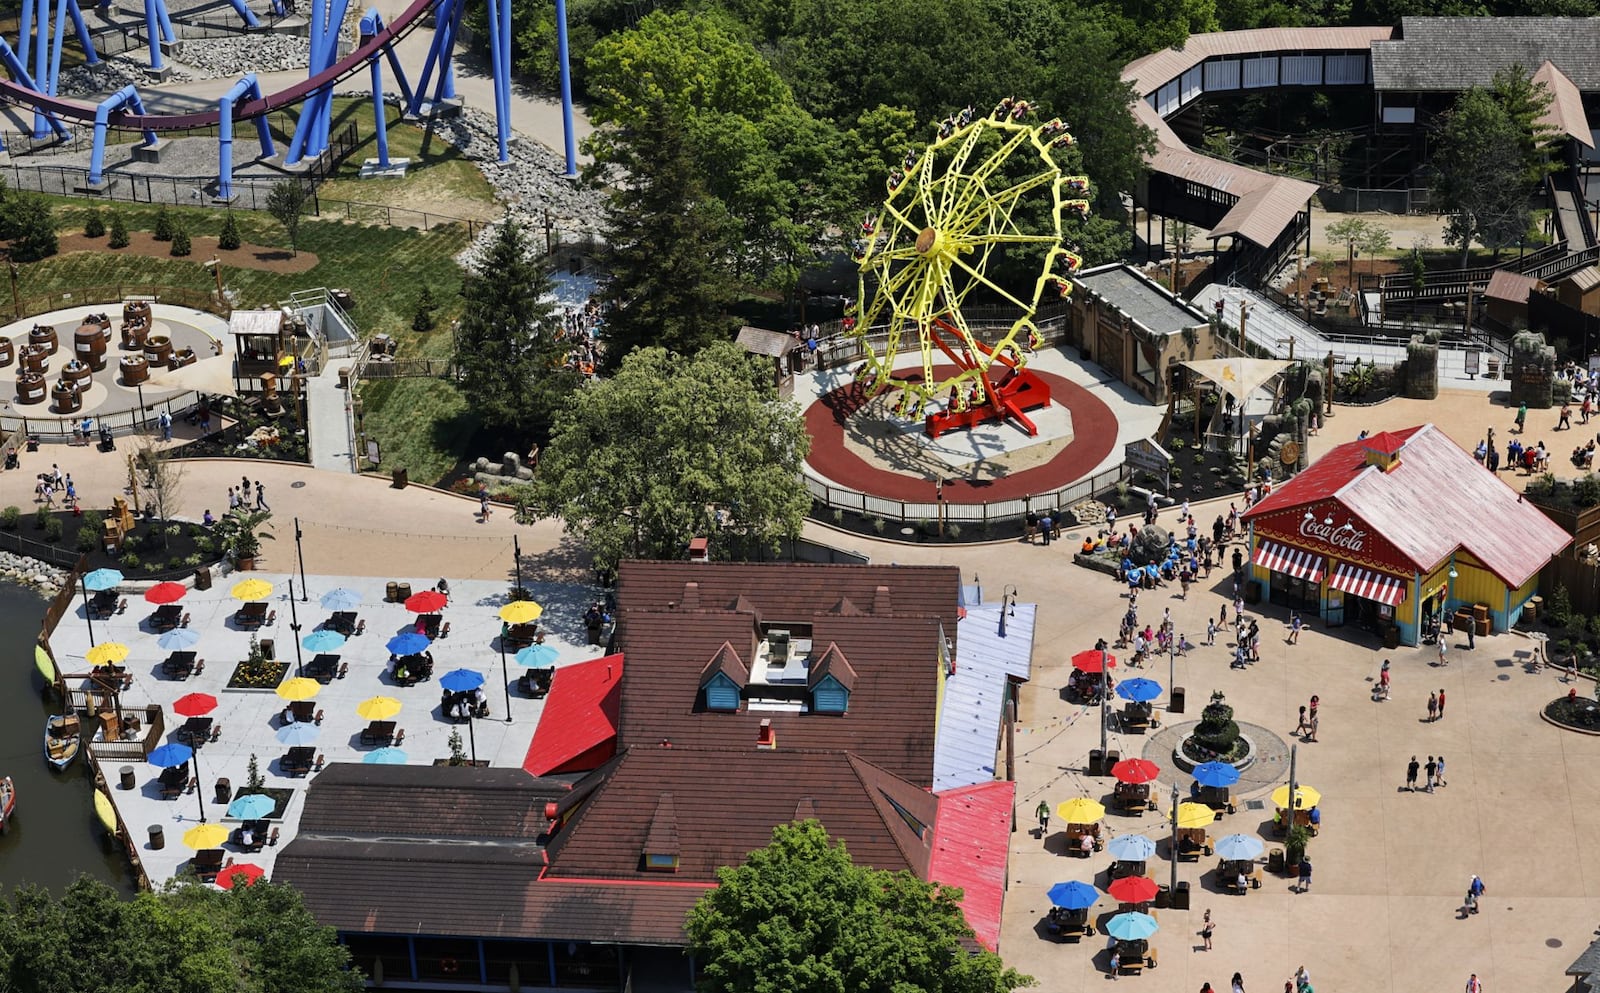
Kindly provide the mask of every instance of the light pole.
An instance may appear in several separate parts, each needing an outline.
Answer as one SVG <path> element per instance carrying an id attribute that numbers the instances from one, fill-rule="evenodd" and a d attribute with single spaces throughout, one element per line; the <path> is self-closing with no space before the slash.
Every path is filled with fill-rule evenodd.
<path id="1" fill-rule="evenodd" d="M 502 681 L 505 697 L 505 708 L 506 712 L 505 723 L 513 723 L 510 707 L 509 688 L 509 679 L 505 648 L 505 631 L 503 630 L 500 639 L 500 651 L 502 667 Z"/>
<path id="2" fill-rule="evenodd" d="M 515 569 L 516 588 L 520 591 L 522 588 L 522 581 L 520 543 L 517 535 L 513 534 L 513 541 Z"/>
<path id="3" fill-rule="evenodd" d="M 302 540 L 303 535 L 297 516 L 293 520 L 294 526 L 294 537 L 296 545 L 297 556 L 302 583 L 301 598 L 303 602 L 308 601 L 308 595 L 303 555 Z"/>
<path id="4" fill-rule="evenodd" d="M 1018 592 L 1017 587 L 1009 584 L 1003 588 L 1001 609 L 998 632 L 999 636 L 1003 638 L 1007 636 L 1007 616 L 1015 616 L 1014 609 Z"/>
<path id="5" fill-rule="evenodd" d="M 1172 787 L 1172 805 L 1171 810 L 1172 832 L 1170 853 L 1171 857 L 1170 886 L 1171 906 L 1176 907 L 1177 902 L 1178 884 L 1177 874 L 1178 866 L 1178 810 L 1180 795 L 1178 784 L 1174 783 Z"/>
<path id="6" fill-rule="evenodd" d="M 1108 654 L 1105 648 L 1101 648 L 1101 658 L 1100 687 L 1101 691 L 1100 708 L 1100 738 L 1101 742 L 1100 751 L 1103 765 L 1108 745 L 1108 738 L 1106 714 L 1109 708 L 1108 688 L 1107 684 Z"/>
<path id="7" fill-rule="evenodd" d="M 202 784 L 196 786 L 196 793 L 201 823 L 206 823 L 207 819 L 203 799 L 204 790 Z M 191 746 L 191 761 L 194 779 L 198 785 L 200 782 L 200 773 L 198 765 L 199 748 Z"/>
<path id="8" fill-rule="evenodd" d="M 85 608 L 85 613 L 86 623 L 88 627 L 89 643 L 91 647 L 95 644 L 93 633 L 92 620 L 92 613 L 89 595 L 84 577 L 80 575 L 80 582 Z"/>
<path id="9" fill-rule="evenodd" d="M 6 258 L 10 279 L 11 294 L 13 301 L 14 315 L 18 321 L 22 318 L 22 312 L 18 290 L 18 279 L 20 272 L 20 267 L 16 262 L 12 261 L 8 253 Z"/>
<path id="10" fill-rule="evenodd" d="M 294 636 L 297 662 L 297 677 L 303 677 L 303 660 L 299 635 L 301 628 L 297 618 L 293 585 L 293 576 L 291 575 L 288 580 L 289 586 L 289 603 L 291 611 L 291 630 Z"/>

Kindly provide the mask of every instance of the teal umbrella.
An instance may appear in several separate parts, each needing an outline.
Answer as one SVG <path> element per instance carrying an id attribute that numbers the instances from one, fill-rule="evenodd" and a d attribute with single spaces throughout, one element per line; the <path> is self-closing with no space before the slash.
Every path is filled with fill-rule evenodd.
<path id="1" fill-rule="evenodd" d="M 319 629 L 306 636 L 302 641 L 302 646 L 305 650 L 317 653 L 323 653 L 337 651 L 345 644 L 346 638 L 338 632 L 328 629 Z"/>
<path id="2" fill-rule="evenodd" d="M 104 568 L 95 570 L 84 576 L 83 582 L 86 589 L 95 592 L 99 592 L 116 588 L 124 582 L 124 576 L 119 570 Z"/>
<path id="3" fill-rule="evenodd" d="M 1120 941 L 1145 940 L 1153 936 L 1159 929 L 1156 920 L 1148 914 L 1136 912 L 1127 912 L 1114 917 L 1104 926 L 1105 933 Z"/>
<path id="4" fill-rule="evenodd" d="M 363 764 L 404 764 L 409 760 L 405 751 L 396 747 L 385 747 L 367 753 L 363 758 Z"/>
<path id="5" fill-rule="evenodd" d="M 536 645 L 520 650 L 515 657 L 515 662 L 524 667 L 542 667 L 554 664 L 557 660 L 559 652 L 554 647 L 546 645 Z"/>
<path id="6" fill-rule="evenodd" d="M 277 808 L 277 801 L 272 797 L 261 794 L 249 794 L 236 797 L 227 808 L 228 816 L 244 820 L 258 820 L 269 816 Z"/>

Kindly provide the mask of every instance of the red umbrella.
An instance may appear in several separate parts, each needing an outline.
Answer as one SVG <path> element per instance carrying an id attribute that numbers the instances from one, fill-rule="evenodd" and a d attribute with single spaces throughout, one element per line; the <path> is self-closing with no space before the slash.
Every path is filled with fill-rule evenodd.
<path id="1" fill-rule="evenodd" d="M 173 707 L 174 712 L 185 717 L 198 717 L 209 713 L 217 707 L 218 703 L 217 699 L 210 694 L 195 692 L 179 698 L 174 702 Z"/>
<path id="2" fill-rule="evenodd" d="M 171 604 L 181 599 L 188 593 L 188 588 L 179 583 L 167 581 L 159 583 L 147 590 L 144 596 L 147 601 L 156 604 Z"/>
<path id="3" fill-rule="evenodd" d="M 1141 876 L 1128 876 L 1113 881 L 1107 889 L 1108 894 L 1121 903 L 1135 904 L 1152 902 L 1158 893 L 1158 885 L 1152 878 Z"/>
<path id="4" fill-rule="evenodd" d="M 448 598 L 443 594 L 434 590 L 425 590 L 408 597 L 403 604 L 409 611 L 420 614 L 433 613 L 441 610 L 448 604 Z"/>
<path id="5" fill-rule="evenodd" d="M 1116 659 L 1114 655 L 1093 649 L 1077 653 L 1071 659 L 1073 667 L 1083 672 L 1096 673 L 1102 671 L 1102 658 L 1107 668 L 1116 668 Z"/>
<path id="6" fill-rule="evenodd" d="M 1112 772 L 1117 780 L 1124 783 L 1137 784 L 1149 783 L 1155 780 L 1159 774 L 1160 770 L 1159 766 L 1153 762 L 1140 758 L 1131 758 L 1119 761 L 1112 767 Z"/>
<path id="7" fill-rule="evenodd" d="M 266 871 L 260 866 L 250 863 L 237 863 L 221 870 L 218 874 L 216 881 L 218 886 L 225 889 L 231 889 L 238 885 L 249 885 L 263 878 Z"/>

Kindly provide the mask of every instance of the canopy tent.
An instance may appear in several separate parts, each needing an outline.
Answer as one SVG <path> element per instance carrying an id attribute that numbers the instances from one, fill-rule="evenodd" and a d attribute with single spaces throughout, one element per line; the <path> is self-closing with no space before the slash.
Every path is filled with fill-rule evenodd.
<path id="1" fill-rule="evenodd" d="M 1235 357 L 1231 358 L 1187 361 L 1181 364 L 1236 399 L 1242 404 L 1259 388 L 1293 363 L 1283 360 Z"/>

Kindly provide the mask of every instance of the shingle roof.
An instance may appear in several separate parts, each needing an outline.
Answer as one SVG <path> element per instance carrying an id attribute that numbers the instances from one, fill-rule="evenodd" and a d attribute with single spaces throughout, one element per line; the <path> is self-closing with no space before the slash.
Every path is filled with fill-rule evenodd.
<path id="1" fill-rule="evenodd" d="M 1600 63 L 1593 55 L 1600 47 L 1600 17 L 1403 17 L 1399 33 L 1394 39 L 1374 41 L 1371 46 L 1374 87 L 1379 91 L 1456 91 L 1489 84 L 1496 72 L 1518 64 L 1531 73 L 1548 59 L 1584 93 L 1600 92 Z"/>
<path id="2" fill-rule="evenodd" d="M 1392 27 L 1355 26 L 1351 27 L 1283 27 L 1197 34 L 1188 37 L 1181 48 L 1171 48 L 1149 54 L 1126 64 L 1121 78 L 1134 84 L 1141 96 L 1147 95 L 1191 68 L 1211 58 L 1250 55 L 1261 53 L 1363 52 L 1376 41 L 1389 38 L 1395 32 Z"/>
<path id="3" fill-rule="evenodd" d="M 1074 283 L 1097 294 L 1126 314 L 1135 322 L 1152 332 L 1163 335 L 1175 334 L 1185 329 L 1203 326 L 1209 322 L 1206 315 L 1167 292 L 1134 269 L 1119 262 L 1082 271 L 1071 278 Z"/>
<path id="4" fill-rule="evenodd" d="M 1497 270 L 1492 273 L 1484 293 L 1485 298 L 1506 301 L 1517 304 L 1526 304 L 1530 294 L 1542 285 L 1538 278 L 1504 270 Z"/>
<path id="5" fill-rule="evenodd" d="M 545 830 L 544 805 L 568 793 L 569 782 L 537 779 L 519 768 L 461 768 L 333 763 L 317 774 L 307 792 L 298 834 L 348 837 L 366 835 L 420 838 L 446 837 L 535 839 Z"/>
<path id="6" fill-rule="evenodd" d="M 817 662 L 811 667 L 808 679 L 808 686 L 815 687 L 823 677 L 830 675 L 846 690 L 853 690 L 857 676 L 856 672 L 836 643 L 830 643 Z"/>
<path id="7" fill-rule="evenodd" d="M 1593 148 L 1594 142 L 1583 106 L 1582 97 L 1573 81 L 1546 59 L 1532 75 L 1532 81 L 1536 84 L 1543 83 L 1548 89 L 1552 99 L 1539 118 L 1540 123 L 1573 138 L 1586 147 Z"/>
<path id="8" fill-rule="evenodd" d="M 729 641 L 723 641 L 701 672 L 699 682 L 700 687 L 704 688 L 714 675 L 724 674 L 741 688 L 749 681 L 749 670 L 735 647 Z"/>
<path id="9" fill-rule="evenodd" d="M 1586 291 L 1600 285 L 1600 266 L 1592 266 L 1578 270 L 1564 280 L 1580 291 Z"/>
<path id="10" fill-rule="evenodd" d="M 792 335 L 770 330 L 746 326 L 740 329 L 736 342 L 748 352 L 771 357 L 782 357 L 795 348 L 799 343 Z"/>

